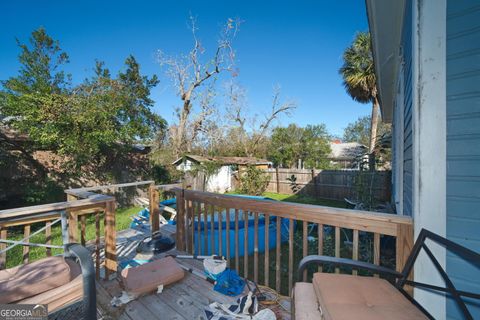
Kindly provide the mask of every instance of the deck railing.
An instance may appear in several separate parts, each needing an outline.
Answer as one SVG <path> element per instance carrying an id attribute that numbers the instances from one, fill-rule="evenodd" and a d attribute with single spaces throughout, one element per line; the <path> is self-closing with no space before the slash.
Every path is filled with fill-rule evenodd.
<path id="1" fill-rule="evenodd" d="M 59 246 L 52 246 L 52 223 L 58 223 L 64 217 L 65 223 L 62 227 L 69 230 L 63 230 L 64 237 L 68 235 L 68 239 L 64 238 L 63 242 L 78 242 L 78 218 L 81 222 L 81 243 L 85 246 L 85 219 L 87 215 L 95 214 L 95 232 L 96 236 L 95 245 L 97 279 L 100 275 L 100 214 L 104 213 L 104 218 L 105 226 L 104 230 L 105 244 L 105 278 L 116 272 L 117 266 L 116 260 L 115 231 L 115 198 L 111 196 L 92 194 L 84 199 L 78 200 L 71 198 L 67 202 L 63 202 L 4 210 L 0 210 L 0 238 L 6 242 L 0 242 L 0 269 L 6 268 L 7 264 L 7 252 L 4 252 L 8 246 L 23 246 L 23 263 L 28 263 L 30 260 L 30 246 L 45 247 L 46 256 L 52 256 L 52 249 Z M 34 244 L 30 243 L 30 236 L 45 231 L 45 244 Z M 9 230 L 15 230 L 18 235 L 19 228 L 23 228 L 23 239 L 19 241 L 18 240 L 9 240 Z M 44 227 L 32 233 L 32 224 L 45 223 Z M 21 245 L 26 243 L 31 245 Z"/>
<path id="2" fill-rule="evenodd" d="M 386 264 L 401 271 L 413 246 L 413 226 L 411 218 L 395 215 L 265 200 L 261 200 L 189 190 L 179 184 L 165 185 L 155 185 L 152 180 L 125 184 L 66 190 L 68 201 L 58 203 L 0 211 L 0 238 L 6 240 L 9 235 L 9 228 L 23 228 L 24 239 L 31 235 L 31 225 L 35 223 L 45 223 L 45 238 L 47 244 L 51 243 L 52 233 L 51 223 L 61 217 L 62 213 L 67 216 L 69 240 L 85 244 L 86 217 L 90 215 L 95 215 L 95 255 L 98 276 L 100 261 L 100 232 L 101 214 L 104 213 L 105 273 L 107 279 L 117 271 L 116 252 L 115 211 L 116 203 L 114 197 L 93 192 L 119 189 L 124 187 L 149 186 L 148 192 L 152 232 L 159 229 L 160 193 L 174 193 L 177 199 L 177 210 L 176 241 L 178 250 L 201 254 L 217 254 L 226 256 L 228 264 L 244 276 L 285 294 L 290 292 L 295 281 L 306 279 L 311 273 L 303 275 L 303 279 L 295 279 L 294 275 L 299 259 L 310 254 L 322 254 L 370 261 L 376 264 Z M 23 262 L 29 262 L 29 247 L 23 246 Z M 6 267 L 6 253 L 1 253 L 0 258 L 0 268 Z M 252 232 L 240 231 L 241 223 L 252 228 Z M 262 243 L 267 249 L 272 242 L 274 249 L 261 251 Z M 0 243 L 0 253 L 10 243 Z M 51 250 L 46 247 L 46 254 L 51 255 Z M 335 272 L 349 272 L 335 268 Z M 261 224 L 265 228 L 260 235 Z M 272 232 L 283 228 L 284 232 Z M 242 250 L 248 254 L 241 255 Z M 222 219 L 226 219 L 224 227 Z M 351 270 L 355 275 L 357 270 Z"/>
<path id="3" fill-rule="evenodd" d="M 228 264 L 240 273 L 243 268 L 243 276 L 284 293 L 290 293 L 295 280 L 306 280 L 307 274 L 303 274 L 303 279 L 293 279 L 299 258 L 311 254 L 330 254 L 336 257 L 345 257 L 345 253 L 351 253 L 350 258 L 359 259 L 359 249 L 371 245 L 372 262 L 378 265 L 383 261 L 381 245 L 393 237 L 394 262 L 392 267 L 400 271 L 405 264 L 413 245 L 413 227 L 411 217 L 319 206 L 255 199 L 175 188 L 177 203 L 177 248 L 191 253 L 204 254 L 213 252 L 207 248 L 214 248 L 216 254 L 226 255 Z M 264 239 L 266 249 L 271 240 L 271 223 L 276 224 L 276 231 L 281 230 L 284 222 L 288 222 L 288 235 L 282 235 L 280 231 L 275 233 L 275 249 L 265 251 L 261 262 L 259 252 L 260 238 Z M 239 231 L 239 221 L 248 226 L 249 216 L 253 216 L 253 233 Z M 253 257 L 247 255 L 239 256 L 239 243 L 243 242 L 243 252 L 249 252 L 249 239 L 253 235 Z M 259 219 L 264 220 L 265 234 L 259 235 Z M 331 233 L 329 239 L 335 247 L 326 249 L 327 232 Z M 346 244 L 341 238 L 347 234 L 352 240 Z M 222 241 L 226 242 L 226 252 L 222 252 Z M 215 220 L 217 224 L 217 237 L 213 231 Z M 314 251 L 309 243 L 317 244 Z M 224 227 L 221 219 L 227 219 Z M 275 277 L 274 284 L 270 281 L 271 277 Z M 230 214 L 219 214 L 224 211 Z M 231 242 L 233 238 L 233 253 Z M 269 268 L 272 263 L 275 268 Z M 358 270 L 352 270 L 353 275 Z M 282 246 L 282 242 L 289 243 Z M 338 268 L 334 272 L 341 272 Z M 382 247 L 389 248 L 388 244 Z M 253 258 L 253 264 L 249 261 Z"/>

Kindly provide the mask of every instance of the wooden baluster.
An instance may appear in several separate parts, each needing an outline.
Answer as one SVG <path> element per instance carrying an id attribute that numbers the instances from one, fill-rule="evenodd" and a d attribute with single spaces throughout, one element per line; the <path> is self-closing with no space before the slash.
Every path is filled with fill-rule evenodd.
<path id="1" fill-rule="evenodd" d="M 73 211 L 68 210 L 70 211 L 67 211 L 68 223 L 68 230 L 69 242 L 72 243 L 77 243 L 78 241 L 78 218 L 77 214 Z"/>
<path id="2" fill-rule="evenodd" d="M 340 249 L 341 244 L 340 239 L 340 231 L 341 233 L 340 227 L 335 227 L 335 257 L 340 257 Z M 335 269 L 335 273 L 340 273 L 340 270 L 337 266 Z"/>
<path id="3" fill-rule="evenodd" d="M 149 188 L 149 209 L 150 215 L 149 220 L 151 227 L 151 231 L 152 233 L 159 230 L 159 217 L 160 213 L 159 202 L 160 197 L 159 192 L 155 185 L 156 184 L 151 184 Z"/>
<path id="4" fill-rule="evenodd" d="M 254 214 L 254 282 L 257 283 L 258 283 L 258 225 L 259 215 L 256 211 Z"/>
<path id="5" fill-rule="evenodd" d="M 81 215 L 80 217 L 81 223 L 81 242 L 82 246 L 85 246 L 86 239 L 86 217 L 85 215 Z"/>
<path id="6" fill-rule="evenodd" d="M 243 227 L 244 235 L 244 278 L 248 278 L 248 212 L 245 210 L 243 210 L 244 214 L 244 229 Z"/>
<path id="7" fill-rule="evenodd" d="M 308 237 L 307 239 L 308 231 L 308 223 L 307 221 L 303 221 L 303 245 L 302 243 L 303 249 L 303 253 L 302 251 L 303 257 L 306 257 L 308 254 Z M 303 282 L 306 282 L 307 280 L 307 270 L 304 270 L 303 275 Z"/>
<path id="8" fill-rule="evenodd" d="M 30 247 L 28 246 L 23 246 L 23 263 L 26 264 L 29 262 L 29 257 Z M 29 244 L 30 240 L 31 239 L 26 239 L 30 236 L 31 226 L 29 225 L 25 225 L 24 228 L 24 238 L 27 238 L 23 241 Z"/>
<path id="9" fill-rule="evenodd" d="M 240 274 L 239 267 L 239 210 L 237 209 L 235 209 L 235 268 L 238 274 L 239 272 Z"/>
<path id="10" fill-rule="evenodd" d="M 227 263 L 227 267 L 230 267 L 230 208 L 226 208 L 226 249 Z"/>
<path id="11" fill-rule="evenodd" d="M 318 231 L 318 255 L 323 255 L 324 237 L 324 228 L 323 224 L 318 224 L 317 229 L 318 227 L 317 233 Z M 322 266 L 319 266 L 318 268 L 318 272 L 322 272 L 323 269 Z"/>
<path id="12" fill-rule="evenodd" d="M 95 216 L 95 261 L 96 275 L 96 279 L 99 280 L 100 278 L 100 213 L 96 211 Z"/>
<path id="13" fill-rule="evenodd" d="M 380 234 L 376 233 L 374 233 L 374 264 L 379 265 L 380 265 Z M 379 277 L 379 275 L 375 273 L 375 277 Z"/>
<path id="14" fill-rule="evenodd" d="M 191 201 L 187 200 L 184 202 L 186 203 L 185 218 L 185 227 L 186 231 L 185 238 L 186 239 L 185 244 L 185 249 L 187 253 L 190 253 L 190 226 L 189 228 L 190 213 L 191 209 L 189 203 Z"/>
<path id="15" fill-rule="evenodd" d="M 7 254 L 6 252 L 0 254 L 0 270 L 2 270 L 6 268 L 6 260 Z M 5 240 L 7 240 L 8 233 L 8 229 L 4 227 L 0 227 L 0 239 Z M 2 250 L 6 249 L 7 245 L 6 243 L 0 243 L 0 250 Z"/>
<path id="16" fill-rule="evenodd" d="M 204 231 L 204 246 L 203 253 L 204 255 L 208 255 L 208 228 L 208 205 L 206 204 L 204 204 L 203 211 L 204 219 L 204 223 L 203 227 Z"/>
<path id="17" fill-rule="evenodd" d="M 269 285 L 269 234 L 270 218 L 269 214 L 264 214 L 265 220 L 265 244 L 264 263 L 265 267 L 264 272 L 264 285 L 268 287 Z"/>
<path id="18" fill-rule="evenodd" d="M 201 246 L 201 216 L 202 212 L 201 207 L 201 203 L 199 202 L 196 203 L 197 211 L 197 243 L 198 241 L 197 248 L 197 255 L 202 255 Z"/>
<path id="19" fill-rule="evenodd" d="M 223 245 L 222 241 L 223 235 L 223 228 L 222 223 L 223 225 L 223 212 L 221 208 L 218 208 L 218 255 L 221 256 L 223 255 L 223 250 L 222 245 Z"/>
<path id="20" fill-rule="evenodd" d="M 276 291 L 280 293 L 281 287 L 281 267 L 280 269 L 281 261 L 281 223 L 282 219 L 278 215 L 276 218 L 276 263 L 275 267 L 276 287 L 275 285 Z"/>
<path id="21" fill-rule="evenodd" d="M 184 190 L 177 190 L 176 193 L 177 213 L 176 238 L 176 242 L 177 250 L 181 251 L 185 251 L 185 205 Z"/>
<path id="22" fill-rule="evenodd" d="M 355 229 L 353 231 L 353 236 L 352 255 L 352 259 L 354 260 L 358 260 L 359 239 L 359 231 Z M 358 273 L 356 269 L 352 269 L 352 274 L 355 275 Z"/>
<path id="23" fill-rule="evenodd" d="M 294 248 L 293 244 L 294 224 L 293 226 L 294 220 L 291 218 L 289 218 L 289 254 L 288 261 L 289 265 L 288 272 L 288 289 L 289 295 L 291 294 L 293 285 L 293 266 Z"/>
<path id="24" fill-rule="evenodd" d="M 46 223 L 45 236 L 46 241 L 44 242 L 48 245 L 51 245 L 51 223 L 52 223 L 51 221 L 47 221 Z M 46 256 L 49 257 L 52 255 L 51 250 L 52 249 L 47 247 L 46 250 Z"/>
<path id="25" fill-rule="evenodd" d="M 217 254 L 215 251 L 215 247 L 214 236 L 215 230 L 214 226 L 215 220 L 214 222 L 215 209 L 214 205 L 211 205 L 210 208 L 210 227 L 211 249 L 211 254 L 213 255 Z"/>
<path id="26" fill-rule="evenodd" d="M 194 218 L 193 205 L 191 200 L 187 200 L 187 227 L 188 235 L 187 240 L 188 238 L 187 244 L 188 244 L 187 248 L 187 252 L 188 252 L 193 255 L 194 251 Z"/>
<path id="27" fill-rule="evenodd" d="M 106 203 L 105 213 L 106 217 L 105 234 L 105 275 L 107 280 L 109 280 L 111 276 L 115 274 L 117 270 L 116 244 L 115 214 L 115 202 L 111 201 Z"/>

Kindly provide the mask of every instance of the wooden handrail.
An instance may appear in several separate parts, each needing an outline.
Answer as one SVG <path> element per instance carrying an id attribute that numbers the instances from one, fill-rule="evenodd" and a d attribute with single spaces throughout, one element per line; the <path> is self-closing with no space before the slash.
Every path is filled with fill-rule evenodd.
<path id="1" fill-rule="evenodd" d="M 117 268 L 116 254 L 115 215 L 115 197 L 98 194 L 93 194 L 86 199 L 76 200 L 71 196 L 70 201 L 4 210 L 0 211 L 0 238 L 7 241 L 8 228 L 14 226 L 24 226 L 24 238 L 30 237 L 31 224 L 42 222 L 46 223 L 45 234 L 47 243 L 51 242 L 51 222 L 61 216 L 63 212 L 67 214 L 68 224 L 68 234 L 70 242 L 78 242 L 78 218 L 82 216 L 82 244 L 84 244 L 85 215 L 90 214 L 95 214 L 98 221 L 98 212 L 105 211 L 105 274 L 107 279 L 116 272 Z M 97 275 L 100 267 L 99 260 L 99 253 L 100 225 L 96 222 L 96 235 Z M 23 251 L 24 263 L 29 263 L 29 246 L 25 245 Z M 0 269 L 6 268 L 6 253 L 0 254 Z M 52 255 L 48 247 L 45 252 L 47 256 Z M 5 249 L 5 244 L 0 244 L 1 249 Z"/>
<path id="2" fill-rule="evenodd" d="M 34 214 L 38 214 L 50 212 L 55 211 L 60 211 L 64 210 L 69 211 L 85 209 L 89 209 L 92 205 L 93 206 L 115 200 L 115 198 L 110 196 L 102 195 L 96 195 L 86 199 L 84 199 L 71 202 L 68 201 L 49 204 L 39 205 L 27 207 L 16 208 L 12 209 L 0 210 L 0 223 L 5 220 L 9 218 L 17 218 L 23 216 L 30 216 Z"/>
<path id="3" fill-rule="evenodd" d="M 221 254 L 222 238 L 230 239 L 230 233 L 234 233 L 234 243 L 235 261 L 235 267 L 239 269 L 238 256 L 238 242 L 243 241 L 244 252 L 252 248 L 252 239 L 248 239 L 253 236 L 253 260 L 249 260 L 248 254 L 243 257 L 244 264 L 243 269 L 245 278 L 251 276 L 253 280 L 259 280 L 260 260 L 258 255 L 259 245 L 259 217 L 262 216 L 266 223 L 276 217 L 285 219 L 289 226 L 293 226 L 294 221 L 301 222 L 296 229 L 289 227 L 288 236 L 288 248 L 284 245 L 280 251 L 281 244 L 286 238 L 280 237 L 281 219 L 277 219 L 271 227 L 265 229 L 266 248 L 270 230 L 276 223 L 276 251 L 275 258 L 271 257 L 269 253 L 265 252 L 263 284 L 270 285 L 268 272 L 271 258 L 275 263 L 275 288 L 280 291 L 283 269 L 279 266 L 282 261 L 281 256 L 288 257 L 288 291 L 282 290 L 284 292 L 290 292 L 294 281 L 293 277 L 295 265 L 294 260 L 298 258 L 296 246 L 301 246 L 301 255 L 306 256 L 310 254 L 324 254 L 324 225 L 333 227 L 332 239 L 334 246 L 333 254 L 339 258 L 342 254 L 341 229 L 352 230 L 352 258 L 356 260 L 362 258 L 359 254 L 360 242 L 365 236 L 360 237 L 358 232 L 365 232 L 371 234 L 370 238 L 372 242 L 372 259 L 375 264 L 380 265 L 380 243 L 382 235 L 395 237 L 395 266 L 397 271 L 401 271 L 413 246 L 413 218 L 391 214 L 337 208 L 322 206 L 257 199 L 175 188 L 177 203 L 177 219 L 176 242 L 178 250 L 186 250 L 192 253 L 201 254 L 207 254 L 199 251 L 203 248 L 207 248 L 208 254 L 212 254 L 211 248 L 218 248 L 219 252 L 213 254 Z M 223 234 L 221 224 L 222 218 L 218 213 L 228 209 L 229 215 L 235 213 L 235 228 L 233 232 L 229 226 Z M 318 249 L 313 252 L 309 252 L 308 230 L 310 225 L 318 227 Z M 243 239 L 239 238 L 238 222 L 253 218 L 253 235 L 244 232 Z M 207 241 L 207 230 L 214 230 L 214 215 L 218 215 L 218 230 L 212 231 L 209 236 L 211 241 Z M 196 231 L 194 221 L 201 222 L 203 214 L 203 221 L 204 235 L 198 222 Z M 197 241 L 203 237 L 202 243 L 195 243 L 195 233 Z M 253 274 L 248 270 L 253 261 Z M 303 238 L 296 245 L 298 235 Z M 247 214 L 252 212 L 253 216 L 249 219 Z M 207 221 L 207 217 L 212 221 L 211 226 Z M 338 268 L 334 272 L 341 272 Z M 353 275 L 358 273 L 352 270 Z M 240 209 L 244 214 L 239 214 Z"/>
<path id="4" fill-rule="evenodd" d="M 104 185 L 88 187 L 67 189 L 63 191 L 67 194 L 70 194 L 76 196 L 80 194 L 82 194 L 86 192 L 99 191 L 111 189 L 122 188 L 136 186 L 146 185 L 150 185 L 154 183 L 154 181 L 150 180 L 146 180 L 148 181 L 141 181 L 126 183 L 118 184 Z"/>
<path id="5" fill-rule="evenodd" d="M 312 222 L 370 232 L 376 232 L 387 235 L 396 236 L 398 233 L 397 226 L 400 225 L 412 226 L 412 217 L 365 211 L 338 208 L 323 206 L 284 202 L 277 201 L 245 198 L 232 195 L 225 195 L 191 190 L 175 189 L 176 193 L 183 192 L 185 198 L 193 201 L 206 202 L 223 207 L 247 209 L 247 211 L 273 214 L 280 217 Z"/>

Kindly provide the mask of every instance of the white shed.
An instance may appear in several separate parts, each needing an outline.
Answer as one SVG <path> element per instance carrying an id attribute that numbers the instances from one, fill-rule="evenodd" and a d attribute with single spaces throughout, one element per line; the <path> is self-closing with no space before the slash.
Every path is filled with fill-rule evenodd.
<path id="1" fill-rule="evenodd" d="M 195 155 L 186 155 L 183 157 L 178 159 L 172 163 L 178 171 L 187 172 L 194 170 L 197 165 L 209 162 L 217 162 L 220 166 L 219 170 L 208 178 L 205 184 L 206 191 L 220 193 L 224 193 L 233 190 L 232 175 L 239 170 L 247 166 L 255 166 L 262 169 L 268 169 L 272 164 L 270 161 L 253 157 L 210 157 Z"/>

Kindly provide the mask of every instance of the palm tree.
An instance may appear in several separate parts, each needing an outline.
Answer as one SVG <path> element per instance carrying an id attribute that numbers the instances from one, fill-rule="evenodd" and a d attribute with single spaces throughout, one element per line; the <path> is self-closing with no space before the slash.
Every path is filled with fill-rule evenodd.
<path id="1" fill-rule="evenodd" d="M 372 153 L 375 147 L 378 123 L 379 107 L 378 93 L 376 85 L 376 79 L 371 48 L 371 40 L 369 32 L 358 32 L 353 42 L 344 52 L 343 57 L 344 62 L 339 71 L 343 78 L 343 83 L 346 90 L 353 99 L 361 103 L 372 103 L 372 109 L 370 131 L 370 137 L 369 152 Z"/>

